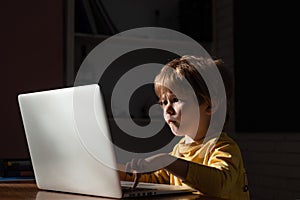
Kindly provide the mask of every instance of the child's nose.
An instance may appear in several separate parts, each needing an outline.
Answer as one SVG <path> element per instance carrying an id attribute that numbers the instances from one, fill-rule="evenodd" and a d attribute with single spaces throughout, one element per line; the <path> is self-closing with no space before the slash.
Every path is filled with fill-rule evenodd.
<path id="1" fill-rule="evenodd" d="M 165 112 L 168 114 L 173 115 L 175 114 L 175 111 L 172 105 L 173 104 L 169 102 L 166 106 L 165 108 Z"/>

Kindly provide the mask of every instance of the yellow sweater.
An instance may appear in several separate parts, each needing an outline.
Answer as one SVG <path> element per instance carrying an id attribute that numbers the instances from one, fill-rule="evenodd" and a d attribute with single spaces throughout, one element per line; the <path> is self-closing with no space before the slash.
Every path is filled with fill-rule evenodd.
<path id="1" fill-rule="evenodd" d="M 143 174 L 140 180 L 142 182 L 167 183 L 174 185 L 181 185 L 185 184 L 196 189 L 201 193 L 206 195 L 233 200 L 249 200 L 249 191 L 244 191 L 244 189 L 247 184 L 247 180 L 246 173 L 244 169 L 242 156 L 238 146 L 226 133 L 222 133 L 216 143 L 215 139 L 211 139 L 203 145 L 201 141 L 190 144 L 185 144 L 185 140 L 184 138 L 180 140 L 171 153 L 173 156 L 190 161 L 189 167 L 186 179 L 184 182 L 180 179 L 163 169 L 150 174 Z M 132 180 L 133 177 L 126 176 L 126 180 Z"/>

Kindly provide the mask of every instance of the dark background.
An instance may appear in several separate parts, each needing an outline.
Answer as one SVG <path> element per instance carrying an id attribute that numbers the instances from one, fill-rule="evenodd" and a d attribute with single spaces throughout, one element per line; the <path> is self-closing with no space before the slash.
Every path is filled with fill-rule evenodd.
<path id="1" fill-rule="evenodd" d="M 186 33 L 198 41 L 214 56 L 225 56 L 225 61 L 233 68 L 235 94 L 234 103 L 234 117 L 232 130 L 229 134 L 235 139 L 241 148 L 248 174 L 249 183 L 252 199 L 293 199 L 300 198 L 300 159 L 299 100 L 298 90 L 299 46 L 299 11 L 295 1 L 267 1 L 210 0 L 191 0 L 175 1 L 182 3 L 180 13 L 168 0 L 160 1 L 160 8 L 155 6 L 154 1 L 137 1 L 132 5 L 132 0 L 115 1 L 111 0 L 102 2 L 115 7 L 116 18 L 108 10 L 106 14 L 120 23 L 114 23 L 115 27 L 107 24 L 111 20 L 104 20 L 92 29 L 82 25 L 86 23 L 83 18 L 78 19 L 78 10 L 73 20 L 75 32 L 88 33 L 89 37 L 80 35 L 67 35 L 67 26 L 70 22 L 67 17 L 72 13 L 66 9 L 68 0 L 5 0 L 0 2 L 0 23 L 1 27 L 0 36 L 0 61 L 1 70 L 0 88 L 2 92 L 0 100 L 0 120 L 1 124 L 0 141 L 0 158 L 30 158 L 17 102 L 17 95 L 22 93 L 70 86 L 68 63 L 72 62 L 66 56 L 74 51 L 74 76 L 82 61 L 94 45 L 110 35 L 126 29 L 147 26 L 160 26 L 180 30 L 184 26 Z M 174 11 L 179 18 L 168 18 L 169 14 Z M 66 45 L 69 40 L 75 40 L 74 47 Z M 91 35 L 101 33 L 100 39 Z M 140 17 L 146 13 L 150 14 L 148 18 Z M 86 42 L 90 42 L 91 46 L 81 45 Z M 121 15 L 121 11 L 127 11 L 125 16 Z M 215 44 L 216 48 L 210 48 L 211 43 Z M 233 45 L 233 52 L 229 47 Z M 211 5 L 214 10 L 209 10 Z"/>
<path id="2" fill-rule="evenodd" d="M 64 57 L 63 16 L 63 6 L 61 0 L 45 1 L 40 1 L 36 0 L 24 1 L 13 0 L 11 1 L 1 1 L 0 6 L 0 40 L 1 46 L 0 50 L 1 70 L 0 88 L 1 92 L 0 108 L 1 112 L 0 119 L 1 123 L 0 142 L 0 158 L 28 158 L 29 156 L 17 100 L 17 95 L 21 93 L 29 92 L 60 87 L 64 87 Z"/>
<path id="3" fill-rule="evenodd" d="M 260 2 L 255 1 L 248 2 L 234 1 L 234 48 L 236 101 L 236 130 L 239 132 L 300 132 L 299 120 L 300 106 L 299 107 L 300 95 L 297 94 L 299 89 L 299 67 L 297 46 L 299 46 L 299 30 L 295 27 L 299 18 L 299 13 L 296 6 L 291 3 L 276 2 L 268 3 L 264 1 Z"/>

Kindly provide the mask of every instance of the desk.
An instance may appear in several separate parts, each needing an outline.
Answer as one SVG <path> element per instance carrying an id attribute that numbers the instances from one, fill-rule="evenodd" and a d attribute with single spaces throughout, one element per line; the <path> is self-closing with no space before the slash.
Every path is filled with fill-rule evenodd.
<path id="1" fill-rule="evenodd" d="M 90 196 L 73 194 L 64 193 L 58 192 L 54 192 L 39 190 L 36 185 L 34 181 L 26 181 L 24 182 L 0 182 L 0 199 L 3 200 L 59 200 L 97 200 L 110 199 L 112 198 L 107 198 Z M 192 199 L 203 200 L 220 200 L 215 198 L 210 198 L 199 195 L 193 194 L 187 195 L 177 195 L 157 196 L 153 198 L 147 197 L 140 197 L 141 200 L 159 199 L 164 200 L 170 199 L 179 200 L 188 200 Z"/>

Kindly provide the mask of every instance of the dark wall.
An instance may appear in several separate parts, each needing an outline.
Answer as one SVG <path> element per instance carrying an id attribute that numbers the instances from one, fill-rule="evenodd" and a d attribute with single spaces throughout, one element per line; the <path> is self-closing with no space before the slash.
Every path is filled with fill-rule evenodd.
<path id="1" fill-rule="evenodd" d="M 25 1 L 21 0 L 8 0 L 1 1 L 0 12 L 0 23 L 1 27 L 0 36 L 0 41 L 1 45 L 0 52 L 0 65 L 1 69 L 0 90 L 2 94 L 0 100 L 0 108 L 1 112 L 0 117 L 1 124 L 0 139 L 0 158 L 25 158 L 29 157 L 25 136 L 21 120 L 17 99 L 18 94 L 26 92 L 42 90 L 64 86 L 63 55 L 63 0 L 29 0 Z"/>
<path id="2" fill-rule="evenodd" d="M 235 107 L 236 115 L 236 128 L 237 132 L 300 132 L 299 120 L 300 106 L 299 107 L 300 97 L 298 94 L 299 89 L 299 63 L 298 59 L 299 55 L 299 30 L 297 27 L 299 16 L 298 6 L 293 3 L 271 2 L 273 3 L 263 1 L 259 2 L 255 1 L 248 2 L 238 1 L 234 1 L 234 44 L 236 103 Z"/>

